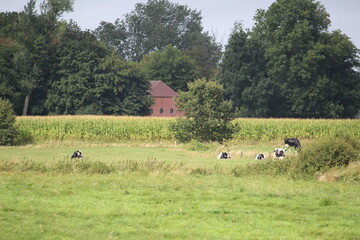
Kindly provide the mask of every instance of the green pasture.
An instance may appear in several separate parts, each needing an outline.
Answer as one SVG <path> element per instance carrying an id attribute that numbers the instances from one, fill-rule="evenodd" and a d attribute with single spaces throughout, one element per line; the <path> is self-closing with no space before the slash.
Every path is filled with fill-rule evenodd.
<path id="1" fill-rule="evenodd" d="M 26 145 L 0 148 L 0 239 L 177 239 L 310 239 L 360 239 L 360 204 L 359 163 L 340 170 L 341 175 L 336 182 L 321 182 L 316 179 L 296 180 L 285 173 L 278 174 L 289 161 L 295 160 L 296 152 L 287 152 L 286 161 L 271 158 L 274 147 L 283 147 L 283 137 L 299 137 L 304 148 L 311 145 L 312 140 L 326 136 L 338 136 L 344 134 L 360 138 L 360 120 L 242 119 L 236 119 L 237 131 L 232 140 L 222 145 L 215 143 L 203 144 L 195 141 L 185 144 L 176 142 L 168 126 L 175 119 L 97 116 L 56 116 L 51 117 L 17 117 L 16 124 Z M 241 174 L 248 164 L 257 164 L 255 157 L 259 152 L 267 154 L 267 161 L 273 161 L 281 168 L 261 174 L 249 171 Z M 71 160 L 70 156 L 76 150 L 81 150 L 85 157 L 81 160 Z M 233 159 L 219 160 L 216 156 L 222 151 L 230 152 Z M 255 166 L 269 166 L 265 164 Z"/>
<path id="2" fill-rule="evenodd" d="M 120 144 L 109 144 L 91 145 L 78 142 L 70 143 L 57 143 L 45 145 L 34 145 L 11 147 L 0 147 L 0 161 L 8 161 L 19 162 L 30 161 L 50 164 L 70 159 L 70 157 L 75 150 L 82 150 L 85 160 L 91 162 L 99 161 L 107 163 L 114 163 L 126 161 L 140 161 L 155 160 L 163 163 L 180 165 L 185 169 L 222 167 L 220 168 L 228 169 L 238 165 L 244 165 L 248 163 L 255 162 L 255 157 L 257 153 L 262 152 L 270 156 L 275 146 L 279 146 L 283 145 L 275 142 L 267 143 L 261 146 L 257 146 L 252 144 L 242 144 L 227 146 L 216 144 L 206 144 L 206 150 L 194 151 L 191 144 Z M 231 153 L 233 159 L 226 159 L 218 160 L 217 157 L 221 151 L 227 151 Z"/>
<path id="3" fill-rule="evenodd" d="M 360 201 L 359 196 L 360 188 L 359 184 L 339 183 L 326 183 L 307 181 L 290 181 L 284 178 L 260 177 L 252 177 L 240 178 L 223 175 L 201 176 L 175 175 L 111 174 L 107 175 L 67 174 L 35 174 L 31 172 L 0 172 L 0 234 L 2 239 L 359 239 L 360 233 Z"/>
<path id="4" fill-rule="evenodd" d="M 172 171 L 120 171 L 107 174 L 97 174 L 73 172 L 64 172 L 55 170 L 45 171 L 12 168 L 8 170 L 0 170 L 0 239 L 360 239 L 360 185 L 356 182 L 319 182 L 315 180 L 292 180 L 285 176 L 260 176 L 236 177 L 229 171 L 235 167 L 257 162 L 254 158 L 257 152 L 271 153 L 272 149 L 281 143 L 275 142 L 242 143 L 225 146 L 217 144 L 206 144 L 207 150 L 192 151 L 193 144 L 147 144 L 143 143 L 121 144 L 90 144 L 78 142 L 55 142 L 46 144 L 11 147 L 0 147 L 0 163 L 12 163 L 30 162 L 50 164 L 69 160 L 73 151 L 79 149 L 83 150 L 86 162 L 120 163 L 125 161 L 142 162 L 155 159 L 173 166 Z M 229 150 L 234 157 L 230 160 L 217 160 L 216 155 L 223 150 Z M 201 169 L 221 169 L 205 175 Z"/>

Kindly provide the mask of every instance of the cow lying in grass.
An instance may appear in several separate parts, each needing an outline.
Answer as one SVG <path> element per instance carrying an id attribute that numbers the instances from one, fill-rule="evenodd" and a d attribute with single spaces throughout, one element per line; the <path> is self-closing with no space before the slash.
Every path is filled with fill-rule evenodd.
<path id="1" fill-rule="evenodd" d="M 82 158 L 83 156 L 82 152 L 80 150 L 76 150 L 76 152 L 75 150 L 71 157 L 72 159 L 75 158 Z"/>
<path id="2" fill-rule="evenodd" d="M 274 151 L 274 157 L 277 158 L 282 159 L 284 158 L 286 154 L 286 150 L 282 148 L 276 148 Z"/>
<path id="3" fill-rule="evenodd" d="M 302 147 L 301 146 L 300 142 L 298 138 L 285 138 L 284 141 L 285 145 L 285 149 L 287 147 L 294 147 L 294 148 L 296 151 L 298 147 L 299 150 L 300 151 Z"/>
<path id="4" fill-rule="evenodd" d="M 217 160 L 218 159 L 231 159 L 231 155 L 227 152 L 221 152 L 218 156 Z"/>
<path id="5" fill-rule="evenodd" d="M 264 154 L 262 153 L 258 153 L 260 154 L 257 154 L 255 159 L 258 160 L 262 160 L 266 158 Z"/>

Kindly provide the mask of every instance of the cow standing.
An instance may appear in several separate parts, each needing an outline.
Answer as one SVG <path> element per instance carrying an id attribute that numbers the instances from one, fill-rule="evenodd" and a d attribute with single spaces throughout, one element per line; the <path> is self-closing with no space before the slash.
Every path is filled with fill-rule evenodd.
<path id="1" fill-rule="evenodd" d="M 285 138 L 284 140 L 285 146 L 294 147 L 294 148 L 296 151 L 298 147 L 299 150 L 300 151 L 302 147 L 301 146 L 300 142 L 298 138 Z"/>

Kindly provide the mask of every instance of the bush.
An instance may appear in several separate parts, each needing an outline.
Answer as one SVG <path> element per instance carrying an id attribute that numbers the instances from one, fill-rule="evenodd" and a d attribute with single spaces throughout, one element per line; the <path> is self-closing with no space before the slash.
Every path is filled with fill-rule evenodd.
<path id="1" fill-rule="evenodd" d="M 0 98 L 0 145 L 13 145 L 15 144 L 15 140 L 17 137 L 18 133 L 14 125 L 16 118 L 15 114 L 13 110 L 13 106 L 12 105 L 8 100 Z"/>
<path id="2" fill-rule="evenodd" d="M 178 119 L 176 123 L 170 127 L 174 131 L 176 139 L 182 142 L 188 142 L 193 139 L 202 142 L 211 142 L 216 141 L 221 143 L 226 140 L 231 139 L 234 132 L 234 129 L 231 123 L 234 117 L 232 110 L 232 102 L 224 100 L 225 91 L 223 86 L 213 81 L 207 81 L 204 79 L 199 79 L 188 84 L 189 91 L 185 92 L 180 91 L 176 103 L 180 110 L 185 112 L 185 118 Z"/>
<path id="3" fill-rule="evenodd" d="M 307 175 L 313 175 L 317 173 L 323 173 L 330 169 L 334 167 L 345 167 L 351 162 L 358 160 L 359 156 L 359 148 L 360 144 L 359 140 L 352 137 L 344 136 L 339 136 L 337 137 L 327 137 L 314 141 L 305 148 L 299 153 L 299 158 L 294 164 L 294 172 Z"/>
<path id="4" fill-rule="evenodd" d="M 186 143 L 191 141 L 191 139 L 193 139 L 192 129 L 192 125 L 190 121 L 186 119 L 182 118 L 178 118 L 177 117 L 176 122 L 172 122 L 170 125 L 170 128 L 171 130 L 174 134 L 175 139 L 176 139 L 181 142 Z"/>

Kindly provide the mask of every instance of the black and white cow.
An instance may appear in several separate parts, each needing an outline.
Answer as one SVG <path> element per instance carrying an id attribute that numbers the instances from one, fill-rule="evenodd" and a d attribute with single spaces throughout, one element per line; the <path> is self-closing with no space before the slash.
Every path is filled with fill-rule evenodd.
<path id="1" fill-rule="evenodd" d="M 294 148 L 296 151 L 298 147 L 300 151 L 302 147 L 301 146 L 300 142 L 298 138 L 285 138 L 284 140 L 285 146 L 294 147 Z"/>
<path id="2" fill-rule="evenodd" d="M 277 158 L 282 159 L 284 158 L 286 154 L 286 150 L 282 148 L 275 148 L 274 153 L 274 157 Z"/>
<path id="3" fill-rule="evenodd" d="M 75 150 L 71 157 L 72 158 L 82 158 L 83 156 L 82 152 L 80 150 L 76 150 L 76 152 Z"/>
<path id="4" fill-rule="evenodd" d="M 256 155 L 256 160 L 262 160 L 266 158 L 266 156 L 262 153 L 260 153 Z"/>
<path id="5" fill-rule="evenodd" d="M 231 157 L 230 153 L 226 152 L 222 152 L 218 155 L 217 159 L 231 159 Z"/>

